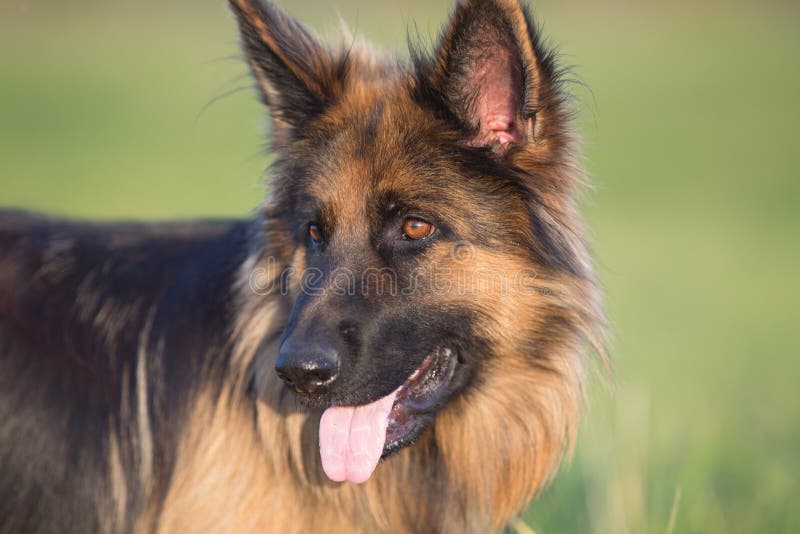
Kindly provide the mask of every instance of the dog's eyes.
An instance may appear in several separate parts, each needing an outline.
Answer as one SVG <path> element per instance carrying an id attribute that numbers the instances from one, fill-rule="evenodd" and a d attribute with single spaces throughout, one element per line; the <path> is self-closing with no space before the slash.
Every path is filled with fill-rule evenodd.
<path id="1" fill-rule="evenodd" d="M 322 232 L 317 224 L 312 223 L 308 225 L 308 234 L 312 241 L 316 244 L 321 244 L 323 240 Z"/>
<path id="2" fill-rule="evenodd" d="M 421 240 L 426 238 L 433 234 L 436 228 L 433 224 L 418 218 L 412 217 L 408 217 L 404 222 L 402 229 L 404 238 L 411 240 Z"/>

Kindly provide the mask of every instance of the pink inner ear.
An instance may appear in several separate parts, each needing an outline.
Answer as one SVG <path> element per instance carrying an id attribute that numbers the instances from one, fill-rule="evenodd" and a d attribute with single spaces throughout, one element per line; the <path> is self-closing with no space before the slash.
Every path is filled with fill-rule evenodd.
<path id="1" fill-rule="evenodd" d="M 482 50 L 476 61 L 476 69 L 471 73 L 467 88 L 470 94 L 475 95 L 475 100 L 470 114 L 473 124 L 479 127 L 479 134 L 470 144 L 474 146 L 482 146 L 496 144 L 505 149 L 509 144 L 523 141 L 525 136 L 523 128 L 518 124 L 522 95 L 522 77 L 510 51 L 496 42 Z"/>

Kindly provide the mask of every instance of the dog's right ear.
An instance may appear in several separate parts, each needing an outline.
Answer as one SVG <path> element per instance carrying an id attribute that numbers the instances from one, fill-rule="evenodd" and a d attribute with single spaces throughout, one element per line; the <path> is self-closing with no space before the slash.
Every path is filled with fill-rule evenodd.
<path id="1" fill-rule="evenodd" d="M 259 85 L 265 104 L 270 108 L 273 122 L 272 135 L 274 144 L 281 145 L 295 137 L 298 130 L 309 120 L 319 115 L 333 98 L 340 88 L 341 72 L 343 65 L 337 65 L 330 52 L 302 25 L 269 1 L 263 0 L 228 0 L 238 20 L 244 51 L 254 76 Z"/>

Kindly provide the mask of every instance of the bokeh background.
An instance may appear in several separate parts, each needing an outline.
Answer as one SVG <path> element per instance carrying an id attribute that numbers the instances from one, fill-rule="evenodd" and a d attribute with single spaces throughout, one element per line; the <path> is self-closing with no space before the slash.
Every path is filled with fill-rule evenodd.
<path id="1" fill-rule="evenodd" d="M 799 382 L 800 212 L 800 10 L 794 2 L 537 1 L 535 11 L 579 83 L 571 85 L 580 109 L 577 125 L 585 141 L 585 161 L 596 187 L 584 200 L 615 335 L 616 386 L 613 391 L 596 379 L 575 455 L 549 489 L 531 506 L 516 530 L 540 532 L 641 533 L 645 532 L 752 533 L 800 532 L 800 407 Z M 0 5 L 0 204 L 80 217 L 157 219 L 196 216 L 246 216 L 263 196 L 266 121 L 239 55 L 235 28 L 222 0 L 1 0 Z M 336 33 L 340 16 L 357 34 L 405 54 L 404 35 L 414 20 L 423 35 L 435 36 L 450 7 L 450 0 L 367 1 L 363 0 L 294 0 L 283 5 L 324 34 Z"/>

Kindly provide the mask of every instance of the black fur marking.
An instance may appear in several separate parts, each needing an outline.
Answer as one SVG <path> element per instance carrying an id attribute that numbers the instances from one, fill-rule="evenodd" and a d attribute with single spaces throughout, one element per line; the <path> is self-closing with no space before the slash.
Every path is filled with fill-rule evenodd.
<path id="1" fill-rule="evenodd" d="M 0 216 L 0 336 L 0 482 L 0 523 L 10 531 L 41 532 L 101 530 L 101 518 L 115 518 L 114 506 L 102 507 L 111 491 L 107 485 L 108 433 L 117 434 L 123 471 L 137 474 L 141 460 L 135 427 L 136 369 L 140 338 L 151 312 L 155 321 L 148 340 L 148 411 L 154 439 L 155 492 L 164 495 L 175 458 L 177 443 L 189 398 L 199 387 L 222 376 L 207 369 L 207 354 L 217 351 L 222 357 L 233 310 L 230 300 L 236 270 L 245 257 L 249 223 L 219 221 L 161 224 L 118 223 L 108 224 L 79 223 L 4 211 Z M 125 477 L 130 521 L 144 508 L 146 495 L 135 475 Z M 119 419 L 127 410 L 130 420 Z"/>

